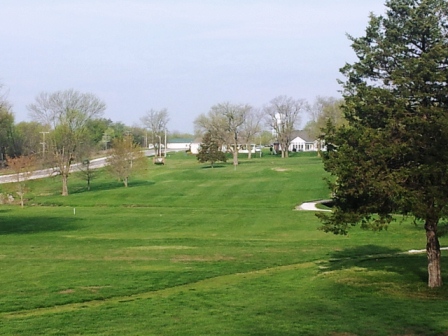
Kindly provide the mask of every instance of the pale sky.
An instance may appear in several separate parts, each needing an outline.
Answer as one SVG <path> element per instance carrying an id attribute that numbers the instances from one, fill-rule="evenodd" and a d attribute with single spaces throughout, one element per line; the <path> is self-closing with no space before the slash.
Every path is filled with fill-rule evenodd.
<path id="1" fill-rule="evenodd" d="M 357 37 L 363 35 L 368 22 L 368 13 L 383 14 L 385 9 L 383 0 L 42 0 L 0 0 L 2 27 L 0 31 L 0 82 L 6 88 L 17 122 L 30 120 L 27 108 L 39 93 L 71 89 L 95 94 L 107 104 L 104 117 L 130 125 L 141 125 L 140 120 L 149 109 L 167 108 L 170 115 L 169 130 L 192 132 L 194 119 L 201 113 L 207 113 L 212 105 L 225 102 L 261 107 L 280 94 L 312 102 L 318 96 L 340 97 L 338 79 L 343 79 L 338 70 L 347 62 L 353 62 L 355 57 L 345 33 Z"/>

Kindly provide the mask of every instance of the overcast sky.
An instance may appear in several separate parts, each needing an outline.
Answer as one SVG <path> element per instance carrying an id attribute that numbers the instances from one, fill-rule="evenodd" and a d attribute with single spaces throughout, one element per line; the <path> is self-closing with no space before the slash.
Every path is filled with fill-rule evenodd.
<path id="1" fill-rule="evenodd" d="M 95 94 L 108 105 L 104 117 L 130 125 L 140 125 L 140 119 L 150 109 L 167 108 L 170 115 L 169 130 L 193 132 L 193 121 L 199 114 L 208 112 L 212 105 L 223 102 L 250 104 L 255 107 L 261 107 L 279 94 L 313 101 L 317 95 L 340 97 L 337 79 L 341 77 L 338 70 L 347 62 L 352 62 L 355 58 L 346 35 L 362 36 L 367 25 L 369 13 L 384 14 L 384 1 L 380 0 L 74 0 L 1 0 L 2 28 L 0 32 L 0 81 L 9 92 L 8 99 L 13 105 L 16 121 L 30 121 L 27 108 L 39 93 L 71 89 Z"/>

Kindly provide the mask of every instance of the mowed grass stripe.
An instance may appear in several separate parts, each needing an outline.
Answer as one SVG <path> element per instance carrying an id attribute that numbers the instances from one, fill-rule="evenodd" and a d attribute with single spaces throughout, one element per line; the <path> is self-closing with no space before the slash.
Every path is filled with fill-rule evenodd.
<path id="1" fill-rule="evenodd" d="M 141 300 L 159 297 L 166 297 L 180 292 L 192 290 L 196 291 L 207 290 L 211 288 L 218 288 L 222 286 L 231 286 L 236 284 L 241 281 L 245 281 L 257 277 L 261 277 L 266 275 L 279 273 L 292 270 L 315 267 L 315 263 L 311 262 L 282 266 L 242 273 L 238 273 L 210 278 L 187 284 L 154 291 L 125 296 L 116 297 L 100 300 L 95 300 L 84 302 L 68 304 L 45 308 L 41 308 L 5 313 L 0 313 L 1 318 L 20 318 L 50 314 L 64 313 L 106 305 L 117 304 L 130 301 Z"/>

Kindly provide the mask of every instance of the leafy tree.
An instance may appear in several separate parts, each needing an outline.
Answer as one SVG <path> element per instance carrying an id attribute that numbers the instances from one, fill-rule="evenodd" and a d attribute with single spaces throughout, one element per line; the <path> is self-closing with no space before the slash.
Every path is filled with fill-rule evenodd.
<path id="1" fill-rule="evenodd" d="M 43 152 L 44 141 L 43 136 L 44 132 L 48 132 L 48 128 L 38 122 L 33 121 L 31 122 L 21 122 L 15 125 L 16 138 L 16 142 L 18 153 L 26 156 L 31 154 L 36 155 Z"/>
<path id="2" fill-rule="evenodd" d="M 113 137 L 109 140 L 113 140 L 115 138 L 122 138 L 127 135 L 129 130 L 127 126 L 122 122 L 112 122 L 109 126 L 107 130 L 105 131 L 107 135 L 108 134 L 112 136 Z"/>
<path id="3" fill-rule="evenodd" d="M 423 224 L 426 233 L 428 266 L 428 287 L 438 287 L 442 285 L 440 262 L 441 257 L 438 225 L 448 212 L 448 153 L 445 148 L 448 141 L 448 2 L 444 0 L 390 0 L 385 3 L 388 9 L 384 16 L 376 16 L 372 14 L 364 36 L 359 38 L 350 37 L 357 61 L 340 69 L 347 79 L 343 83 L 345 103 L 344 113 L 349 125 L 338 129 L 329 124 L 325 138 L 329 150 L 324 156 L 325 169 L 337 178 L 331 186 L 334 196 L 335 207 L 331 215 L 320 215 L 323 221 L 323 230 L 344 235 L 350 226 L 360 223 L 362 227 L 382 230 L 399 214 L 411 216 Z"/>
<path id="4" fill-rule="evenodd" d="M 87 134 L 87 124 L 89 120 L 100 117 L 105 109 L 105 104 L 93 94 L 87 93 L 82 93 L 72 90 L 49 93 L 44 92 L 37 96 L 35 103 L 28 106 L 31 116 L 36 120 L 51 127 L 51 131 L 48 138 L 49 144 L 48 153 L 52 155 L 53 163 L 57 168 L 62 178 L 62 196 L 68 195 L 68 179 L 72 162 L 76 159 L 79 153 L 80 144 L 85 141 Z"/>
<path id="5" fill-rule="evenodd" d="M 21 154 L 18 151 L 15 139 L 15 134 L 14 115 L 12 111 L 12 106 L 7 98 L 7 92 L 3 91 L 3 86 L 4 85 L 0 84 L 0 164 L 3 165 L 7 155 L 13 156 Z"/>
<path id="6" fill-rule="evenodd" d="M 112 147 L 110 155 L 107 159 L 107 171 L 124 183 L 124 187 L 128 187 L 129 177 L 133 174 L 144 169 L 146 166 L 146 158 L 138 145 L 134 143 L 131 135 L 120 138 L 115 138 L 112 143 Z"/>
<path id="7" fill-rule="evenodd" d="M 260 132 L 260 141 L 262 145 L 267 146 L 271 144 L 272 144 L 273 139 L 273 135 L 272 132 L 265 130 Z"/>
<path id="8" fill-rule="evenodd" d="M 144 148 L 148 146 L 147 141 L 148 141 L 148 137 L 147 130 L 144 128 L 135 125 L 128 128 L 130 133 L 132 135 L 134 142 L 135 143 Z"/>
<path id="9" fill-rule="evenodd" d="M 203 141 L 200 146 L 199 152 L 197 156 L 198 161 L 202 163 L 206 162 L 210 162 L 212 168 L 214 167 L 214 163 L 218 161 L 225 162 L 227 159 L 224 152 L 221 150 L 219 145 L 216 140 L 214 140 L 211 132 L 207 132 L 203 137 Z"/>
<path id="10" fill-rule="evenodd" d="M 296 100 L 290 97 L 284 96 L 279 96 L 270 101 L 271 102 L 263 108 L 267 118 L 267 125 L 273 130 L 280 145 L 283 159 L 289 156 L 288 149 L 290 144 L 293 139 L 293 133 L 297 125 L 300 121 L 301 114 L 306 110 L 307 106 L 306 102 L 303 100 Z"/>
<path id="11" fill-rule="evenodd" d="M 305 125 L 305 130 L 312 138 L 316 139 L 320 139 L 323 135 L 323 133 L 329 121 L 330 123 L 337 128 L 347 123 L 344 117 L 343 110 L 342 108 L 345 100 L 332 97 L 326 97 L 318 96 L 312 105 L 309 110 L 310 117 L 310 121 Z M 318 143 L 319 151 L 321 147 L 320 140 Z"/>
<path id="12" fill-rule="evenodd" d="M 18 154 L 17 152 L 15 140 L 15 133 L 14 114 L 10 111 L 0 106 L 0 159 L 2 162 L 6 159 L 6 155 L 14 156 Z"/>
<path id="13" fill-rule="evenodd" d="M 96 119 L 91 119 L 87 121 L 86 125 L 87 131 L 86 131 L 88 139 L 92 144 L 98 145 L 102 143 L 103 137 L 103 136 L 106 131 L 113 123 L 111 119 L 99 118 L 94 118 Z"/>
<path id="14" fill-rule="evenodd" d="M 192 139 L 194 138 L 194 134 L 183 132 L 179 132 L 181 131 L 173 130 L 175 131 L 170 131 L 167 136 L 168 136 L 169 139 Z"/>

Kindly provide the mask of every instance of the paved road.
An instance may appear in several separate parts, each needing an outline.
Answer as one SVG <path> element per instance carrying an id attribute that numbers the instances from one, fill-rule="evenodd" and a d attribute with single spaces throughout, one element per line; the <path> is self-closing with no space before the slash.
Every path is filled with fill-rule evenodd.
<path id="1" fill-rule="evenodd" d="M 45 169 L 34 171 L 32 175 L 27 179 L 38 179 L 58 175 L 58 171 L 54 168 Z M 97 158 L 90 161 L 90 168 L 97 169 L 106 166 L 106 157 L 101 158 Z M 12 174 L 8 175 L 4 175 L 0 176 L 0 184 L 14 182 L 16 182 L 17 177 L 16 174 Z M 154 156 L 154 150 L 144 150 L 145 156 Z M 72 172 L 78 170 L 79 163 L 72 165 L 70 171 Z"/>

